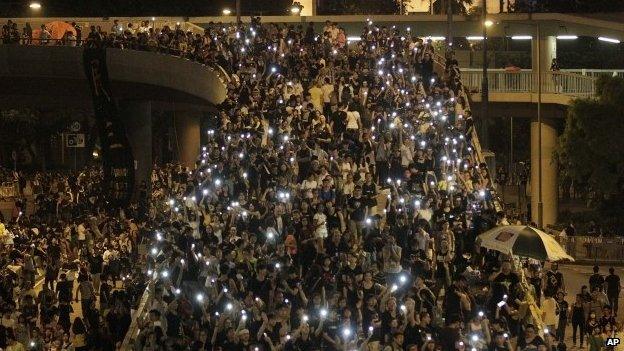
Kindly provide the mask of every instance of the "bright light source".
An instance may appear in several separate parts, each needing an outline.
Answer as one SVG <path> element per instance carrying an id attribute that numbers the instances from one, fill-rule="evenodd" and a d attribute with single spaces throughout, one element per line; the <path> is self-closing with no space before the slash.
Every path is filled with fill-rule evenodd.
<path id="1" fill-rule="evenodd" d="M 226 8 L 222 10 L 222 14 L 227 16 L 231 14 L 233 12 L 230 9 Z"/>
<path id="2" fill-rule="evenodd" d="M 578 36 L 574 35 L 558 35 L 556 38 L 559 40 L 573 40 L 578 39 Z"/>
<path id="3" fill-rule="evenodd" d="M 467 36 L 466 39 L 469 40 L 482 40 L 485 38 L 482 36 Z"/>
<path id="4" fill-rule="evenodd" d="M 296 15 L 300 13 L 301 12 L 301 8 L 298 6 L 295 5 L 291 7 L 291 13 Z"/>
<path id="5" fill-rule="evenodd" d="M 427 37 L 426 39 L 430 39 L 432 41 L 440 41 L 445 40 L 445 37 L 443 36 L 429 36 L 431 37 Z"/>
<path id="6" fill-rule="evenodd" d="M 510 37 L 512 38 L 510 39 L 514 40 L 531 40 L 532 38 L 532 36 L 528 35 L 518 35 Z"/>
<path id="7" fill-rule="evenodd" d="M 37 2 L 32 2 L 29 4 L 29 8 L 34 10 L 38 10 L 42 8 L 42 7 L 41 3 Z"/>
<path id="8" fill-rule="evenodd" d="M 491 20 L 486 20 L 485 19 L 484 24 L 486 27 L 490 27 L 495 23 Z"/>
<path id="9" fill-rule="evenodd" d="M 357 36 L 351 36 L 347 37 L 347 40 L 350 41 L 360 41 L 361 39 L 361 37 Z"/>
<path id="10" fill-rule="evenodd" d="M 620 40 L 612 38 L 604 37 L 598 37 L 598 40 L 611 43 L 619 44 L 620 42 Z"/>

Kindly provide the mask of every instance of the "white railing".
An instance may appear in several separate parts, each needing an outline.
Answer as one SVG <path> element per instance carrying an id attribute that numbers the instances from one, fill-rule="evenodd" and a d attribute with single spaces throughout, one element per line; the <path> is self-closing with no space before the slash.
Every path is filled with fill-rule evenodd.
<path id="1" fill-rule="evenodd" d="M 542 93 L 555 94 L 561 94 L 575 96 L 593 96 L 595 92 L 595 78 L 590 76 L 584 76 L 579 74 L 559 71 L 559 72 L 543 72 L 541 78 Z M 538 76 L 530 70 L 522 70 L 515 72 L 509 72 L 497 69 L 498 70 L 488 70 L 488 88 L 489 92 L 507 93 L 537 93 Z M 471 91 L 481 91 L 483 73 L 479 70 L 471 69 L 462 69 L 462 83 Z"/>
<path id="2" fill-rule="evenodd" d="M 577 74 L 585 76 L 589 76 L 594 78 L 598 78 L 600 76 L 604 76 L 619 77 L 624 78 L 624 69 L 563 69 L 560 71 L 564 72 Z"/>

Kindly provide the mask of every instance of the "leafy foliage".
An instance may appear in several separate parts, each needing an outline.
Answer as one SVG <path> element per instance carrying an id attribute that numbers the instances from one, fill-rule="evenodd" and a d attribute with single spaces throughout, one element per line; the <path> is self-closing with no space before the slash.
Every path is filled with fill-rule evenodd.
<path id="1" fill-rule="evenodd" d="M 319 13 L 324 14 L 338 15 L 345 14 L 397 14 L 401 13 L 401 1 L 395 0 L 378 0 L 372 1 L 350 0 L 332 0 L 328 1 L 319 1 L 317 9 Z"/>
<path id="2" fill-rule="evenodd" d="M 448 4 L 447 1 L 451 1 L 451 8 L 453 14 L 460 14 L 467 15 L 467 10 L 473 2 L 473 0 L 435 0 L 433 3 L 433 10 L 435 14 L 445 14 L 447 9 Z"/>
<path id="3" fill-rule="evenodd" d="M 546 12 L 569 13 L 601 13 L 599 12 L 610 13 L 620 11 L 624 11 L 624 0 L 517 0 L 514 5 L 513 12 Z"/>
<path id="4" fill-rule="evenodd" d="M 579 184 L 587 184 L 590 191 L 595 193 L 598 199 L 604 202 L 614 198 L 621 198 L 624 194 L 624 153 L 619 152 L 622 146 L 621 137 L 624 133 L 624 78 L 604 76 L 598 79 L 596 87 L 598 98 L 594 99 L 578 99 L 573 102 L 569 109 L 564 132 L 560 139 L 556 155 L 561 166 L 562 176 L 567 177 Z"/>

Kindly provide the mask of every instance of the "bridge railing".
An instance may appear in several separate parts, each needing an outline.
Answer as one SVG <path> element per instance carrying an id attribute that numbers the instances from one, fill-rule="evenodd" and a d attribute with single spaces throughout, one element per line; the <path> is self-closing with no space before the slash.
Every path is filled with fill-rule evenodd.
<path id="1" fill-rule="evenodd" d="M 559 71 L 560 72 L 545 72 L 541 73 L 541 87 L 542 93 L 555 94 L 561 94 L 582 97 L 587 97 L 595 95 L 595 78 L 591 76 L 584 76 L 579 74 Z M 488 70 L 487 76 L 488 80 L 488 91 L 499 93 L 538 93 L 538 75 L 530 70 L 523 70 L 512 72 L 501 70 Z M 470 91 L 475 92 L 481 91 L 483 76 L 482 70 L 470 69 L 462 69 L 462 82 Z"/>
<path id="2" fill-rule="evenodd" d="M 619 77 L 624 78 L 624 69 L 562 69 L 561 72 L 573 73 L 575 74 L 597 78 L 601 76 L 608 76 L 615 77 L 615 76 Z"/>

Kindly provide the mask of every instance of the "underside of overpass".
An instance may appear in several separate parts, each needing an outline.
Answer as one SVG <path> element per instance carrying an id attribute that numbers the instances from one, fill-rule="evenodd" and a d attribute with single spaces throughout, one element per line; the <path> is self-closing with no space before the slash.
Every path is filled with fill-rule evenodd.
<path id="1" fill-rule="evenodd" d="M 155 143 L 160 143 L 159 135 L 152 133 L 166 123 L 171 124 L 175 138 L 175 148 L 178 160 L 189 166 L 195 162 L 199 153 L 202 124 L 209 118 L 217 115 L 216 106 L 225 99 L 226 91 L 225 84 L 219 72 L 201 64 L 167 55 L 150 52 L 114 49 L 105 49 L 105 64 L 112 102 L 116 107 L 134 159 L 134 189 L 150 177 L 152 166 L 157 155 L 153 153 Z M 29 109 L 51 114 L 66 111 L 78 111 L 87 116 L 96 116 L 92 88 L 86 75 L 82 47 L 56 46 L 45 47 L 36 46 L 2 45 L 0 49 L 0 110 Z"/>
<path id="2" fill-rule="evenodd" d="M 541 123 L 538 123 L 538 104 L 525 98 L 530 94 L 520 94 L 506 93 L 508 101 L 503 101 L 501 96 L 490 100 L 487 113 L 490 118 L 488 123 L 478 123 L 480 139 L 483 145 L 489 145 L 491 136 L 499 134 L 498 129 L 493 130 L 493 118 L 500 120 L 519 119 L 528 121 L 530 130 L 528 144 L 530 151 L 530 158 L 531 172 L 530 177 L 531 219 L 537 224 L 540 214 L 545 225 L 551 225 L 557 223 L 558 211 L 558 172 L 554 154 L 557 145 L 558 131 L 565 121 L 567 114 L 567 104 L 547 103 L 541 103 Z M 476 121 L 480 121 L 482 110 L 481 98 L 473 96 L 471 100 L 472 111 Z M 540 182 L 542 190 L 542 205 L 538 204 Z M 559 99 L 566 100 L 569 105 L 571 99 L 564 97 L 559 97 L 551 100 Z M 537 166 L 541 161 L 541 174 Z"/>

